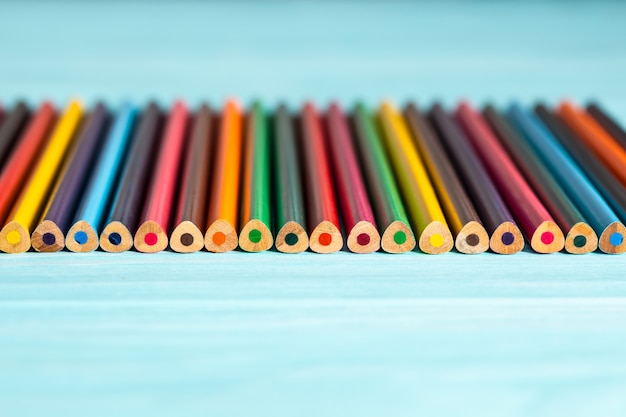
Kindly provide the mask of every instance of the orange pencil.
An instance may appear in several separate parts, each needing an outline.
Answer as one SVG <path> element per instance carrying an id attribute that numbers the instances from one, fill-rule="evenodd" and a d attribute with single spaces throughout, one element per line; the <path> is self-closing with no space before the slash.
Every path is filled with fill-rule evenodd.
<path id="1" fill-rule="evenodd" d="M 238 236 L 236 228 L 238 224 L 239 198 L 239 189 L 242 143 L 242 116 L 238 104 L 230 99 L 225 105 L 221 119 L 220 133 L 216 145 L 207 222 L 208 228 L 205 235 L 205 246 L 208 251 L 215 252 L 227 252 L 235 249 L 238 244 Z"/>
<path id="2" fill-rule="evenodd" d="M 567 102 L 563 102 L 558 109 L 558 114 L 577 134 L 590 149 L 604 162 L 623 185 L 626 186 L 626 151 L 586 112 L 577 108 L 571 103 Z"/>

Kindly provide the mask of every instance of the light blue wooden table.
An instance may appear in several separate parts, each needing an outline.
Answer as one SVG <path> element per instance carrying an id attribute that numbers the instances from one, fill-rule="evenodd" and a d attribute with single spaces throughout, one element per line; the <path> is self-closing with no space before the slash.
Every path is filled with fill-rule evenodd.
<path id="1" fill-rule="evenodd" d="M 354 255 L 342 252 L 331 256 L 263 254 L 103 254 L 69 254 L 0 256 L 0 416 L 417 416 L 626 416 L 626 256 L 514 255 Z M 527 104 L 540 97 L 552 103 L 565 96 L 581 101 L 596 97 L 626 122 L 626 6 L 619 4 L 404 4 L 294 3 L 172 4 L 163 3 L 41 4 L 0 2 L 0 96 L 5 104 L 24 96 L 32 102 L 49 97 L 60 103 L 77 94 L 90 103 L 101 97 L 114 104 L 128 97 L 141 103 L 152 97 L 166 103 L 181 95 L 194 104 L 207 97 L 215 106 L 232 93 L 246 102 L 257 97 L 271 104 L 285 98 L 293 107 L 309 97 L 324 105 L 333 97 L 348 105 L 360 97 L 372 104 L 387 96 L 399 102 L 414 97 L 425 105 L 438 98 L 450 105 L 464 96 L 479 105 L 490 99 L 501 106 L 516 98 Z"/>

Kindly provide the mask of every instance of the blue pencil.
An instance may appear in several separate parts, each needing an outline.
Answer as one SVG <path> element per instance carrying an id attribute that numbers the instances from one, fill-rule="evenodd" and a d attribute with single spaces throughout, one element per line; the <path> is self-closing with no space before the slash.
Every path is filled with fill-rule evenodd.
<path id="1" fill-rule="evenodd" d="M 513 123 L 522 132 L 524 137 L 541 157 L 545 165 L 549 167 L 567 193 L 588 221 L 599 237 L 599 247 L 603 252 L 614 254 L 626 251 L 626 228 L 620 221 L 618 217 L 580 168 L 563 148 L 552 134 L 532 113 L 525 111 L 518 105 L 514 104 L 510 108 L 508 114 Z"/>
<path id="2" fill-rule="evenodd" d="M 135 108 L 128 103 L 123 105 L 109 133 L 93 174 L 90 179 L 82 198 L 73 223 L 66 236 L 66 247 L 74 252 L 87 252 L 95 250 L 98 246 L 98 235 L 108 208 L 110 197 L 114 191 L 118 172 L 123 162 L 126 148 L 129 142 L 136 114 Z"/>

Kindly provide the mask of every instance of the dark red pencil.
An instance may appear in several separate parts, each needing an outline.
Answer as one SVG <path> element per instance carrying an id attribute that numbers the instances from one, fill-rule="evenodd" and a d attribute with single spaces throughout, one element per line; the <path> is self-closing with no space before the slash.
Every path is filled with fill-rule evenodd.
<path id="1" fill-rule="evenodd" d="M 333 173 L 336 180 L 338 196 L 341 212 L 348 235 L 347 240 L 347 246 L 353 253 L 368 253 L 376 251 L 380 248 L 380 235 L 376 228 L 376 224 L 372 208 L 369 201 L 367 190 L 359 166 L 353 143 L 344 114 L 338 104 L 334 103 L 330 107 L 327 114 L 328 136 L 328 141 L 333 169 Z"/>

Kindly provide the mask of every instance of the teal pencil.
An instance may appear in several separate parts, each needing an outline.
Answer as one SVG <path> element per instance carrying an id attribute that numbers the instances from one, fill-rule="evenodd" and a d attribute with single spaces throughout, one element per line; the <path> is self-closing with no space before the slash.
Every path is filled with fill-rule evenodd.
<path id="1" fill-rule="evenodd" d="M 86 188 L 85 192 L 82 198 L 73 223 L 66 236 L 66 247 L 73 252 L 87 252 L 95 250 L 98 246 L 99 239 L 98 235 L 104 218 L 108 214 L 109 200 L 115 189 L 116 180 L 124 159 L 125 151 L 130 140 L 132 128 L 136 117 L 136 110 L 131 104 L 124 104 L 116 118 L 114 124 L 109 133 L 100 158 Z"/>

